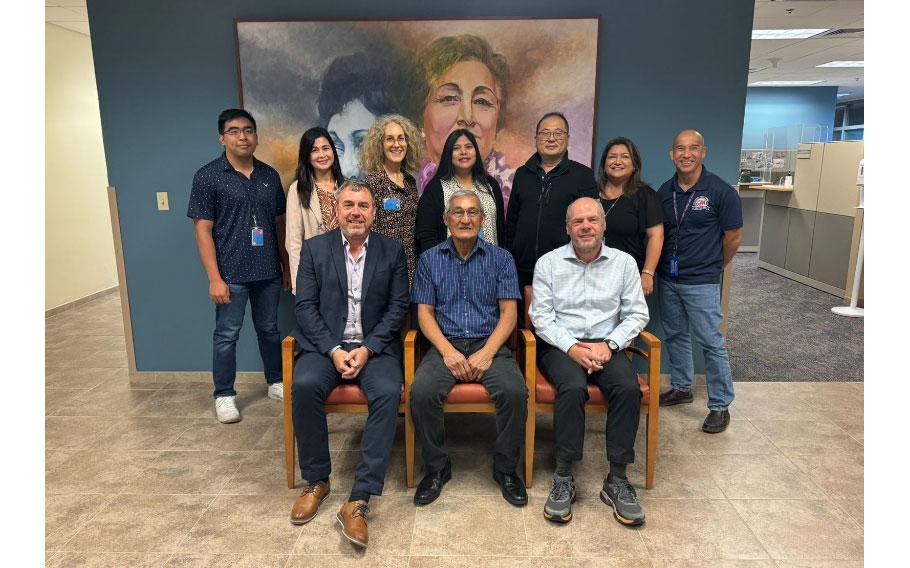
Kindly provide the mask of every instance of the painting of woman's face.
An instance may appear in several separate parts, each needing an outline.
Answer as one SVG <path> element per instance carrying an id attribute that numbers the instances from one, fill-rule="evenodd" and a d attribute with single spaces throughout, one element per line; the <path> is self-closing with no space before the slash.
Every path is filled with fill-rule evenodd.
<path id="1" fill-rule="evenodd" d="M 443 73 L 431 88 L 428 101 L 424 110 L 424 129 L 429 158 L 434 162 L 438 161 L 448 135 L 458 128 L 468 129 L 476 137 L 480 150 L 480 158 L 485 159 L 493 149 L 496 137 L 500 108 L 501 89 L 489 68 L 478 60 L 459 61 Z"/>
<path id="2" fill-rule="evenodd" d="M 343 175 L 347 178 L 362 177 L 359 162 L 360 147 L 368 130 L 377 117 L 364 106 L 360 99 L 354 99 L 343 106 L 341 112 L 332 115 L 327 124 L 327 128 L 336 147 Z"/>

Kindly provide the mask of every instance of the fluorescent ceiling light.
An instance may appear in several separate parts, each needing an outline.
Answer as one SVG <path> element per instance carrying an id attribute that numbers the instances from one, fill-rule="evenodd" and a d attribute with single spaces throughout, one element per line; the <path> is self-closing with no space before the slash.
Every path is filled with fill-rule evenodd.
<path id="1" fill-rule="evenodd" d="M 864 68 L 864 61 L 832 61 L 827 63 L 815 66 L 818 67 L 847 68 Z"/>
<path id="2" fill-rule="evenodd" d="M 751 75 L 751 73 L 756 73 L 767 69 L 767 67 L 764 67 L 756 66 L 754 67 L 750 67 L 748 71 Z"/>
<path id="3" fill-rule="evenodd" d="M 849 96 L 853 94 L 851 93 L 839 93 L 835 96 L 840 97 Z"/>
<path id="4" fill-rule="evenodd" d="M 831 29 L 776 29 L 772 30 L 752 30 L 752 40 L 761 39 L 805 39 L 828 31 Z"/>
<path id="5" fill-rule="evenodd" d="M 791 81 L 783 80 L 777 81 L 759 81 L 747 84 L 750 86 L 755 87 L 788 86 L 808 86 L 817 84 L 824 81 L 807 81 L 795 80 Z"/>

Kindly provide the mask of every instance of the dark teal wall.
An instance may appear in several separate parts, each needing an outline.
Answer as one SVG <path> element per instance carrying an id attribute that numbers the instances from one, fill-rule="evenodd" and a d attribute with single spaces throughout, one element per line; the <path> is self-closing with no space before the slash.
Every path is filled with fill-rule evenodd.
<path id="1" fill-rule="evenodd" d="M 796 125 L 821 125 L 827 127 L 827 140 L 831 140 L 834 124 L 837 88 L 838 87 L 796 87 L 792 88 L 764 87 L 747 88 L 745 113 L 742 136 L 742 148 L 747 149 L 764 148 L 765 134 L 769 128 L 784 127 Z M 794 149 L 800 140 L 794 138 L 788 145 Z"/>
<path id="2" fill-rule="evenodd" d="M 190 184 L 194 171 L 220 153 L 215 124 L 219 110 L 238 105 L 234 19 L 502 17 L 600 16 L 599 96 L 597 118 L 597 149 L 615 135 L 627 135 L 637 142 L 645 159 L 644 177 L 656 186 L 674 173 L 667 154 L 673 135 L 682 128 L 697 128 L 705 135 L 710 149 L 707 166 L 732 183 L 738 174 L 753 8 L 753 0 L 650 1 L 510 0 L 498 2 L 464 0 L 454 5 L 416 0 L 365 1 L 342 0 L 314 5 L 293 1 L 87 0 L 109 180 L 117 190 L 137 363 L 139 371 L 193 371 L 210 369 L 213 308 L 207 296 L 207 281 L 197 257 L 191 223 L 185 216 Z M 238 370 L 260 369 L 252 326 L 246 324 L 238 351 Z M 158 213 L 155 206 L 155 191 L 169 191 L 171 211 Z M 283 331 L 291 325 L 291 297 L 286 297 Z"/>

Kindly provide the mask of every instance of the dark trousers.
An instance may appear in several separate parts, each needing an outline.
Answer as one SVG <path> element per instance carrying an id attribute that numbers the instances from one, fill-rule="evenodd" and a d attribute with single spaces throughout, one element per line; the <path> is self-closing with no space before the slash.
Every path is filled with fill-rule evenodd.
<path id="1" fill-rule="evenodd" d="M 494 444 L 494 470 L 504 473 L 514 473 L 518 462 L 527 414 L 527 403 L 528 393 L 523 376 L 507 347 L 502 347 L 495 356 L 491 366 L 479 381 L 488 392 L 496 407 L 496 426 L 497 434 Z M 411 409 L 417 439 L 421 442 L 423 459 L 426 471 L 435 472 L 444 468 L 448 457 L 445 441 L 443 403 L 457 381 L 446 366 L 441 355 L 434 347 L 430 347 L 416 372 L 411 391 Z M 450 339 L 453 346 L 466 357 L 482 348 L 487 339 Z"/>
<path id="2" fill-rule="evenodd" d="M 373 495 L 381 495 L 396 428 L 403 380 L 401 362 L 396 358 L 382 353 L 371 356 L 356 379 L 367 399 L 369 411 L 362 438 L 361 459 L 356 469 L 352 491 L 364 491 Z M 301 475 L 306 480 L 318 480 L 328 478 L 331 471 L 325 404 L 326 397 L 342 381 L 329 356 L 308 351 L 300 356 L 294 368 L 293 391 L 293 415 Z M 350 350 L 357 345 L 343 344 L 343 349 Z"/>
<path id="3" fill-rule="evenodd" d="M 554 415 L 556 458 L 562 461 L 578 461 L 582 459 L 585 428 L 585 404 L 589 399 L 587 387 L 589 381 L 593 382 L 606 397 L 608 404 L 606 427 L 607 436 L 606 445 L 607 458 L 610 463 L 634 463 L 634 444 L 639 423 L 641 398 L 641 393 L 634 367 L 624 351 L 614 354 L 601 371 L 589 374 L 565 353 L 539 339 L 538 365 L 557 391 Z"/>

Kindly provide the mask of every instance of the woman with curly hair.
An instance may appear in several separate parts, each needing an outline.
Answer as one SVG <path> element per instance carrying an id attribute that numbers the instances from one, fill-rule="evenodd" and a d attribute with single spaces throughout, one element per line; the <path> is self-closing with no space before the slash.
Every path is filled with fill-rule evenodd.
<path id="1" fill-rule="evenodd" d="M 366 180 L 374 196 L 377 211 L 372 230 L 401 242 L 406 252 L 408 268 L 409 283 L 412 283 L 416 265 L 414 229 L 416 217 L 418 195 L 416 181 L 412 174 L 419 165 L 422 157 L 422 148 L 419 131 L 410 120 L 396 114 L 387 114 L 379 117 L 369 129 L 361 146 L 360 165 L 363 172 L 368 172 Z"/>

